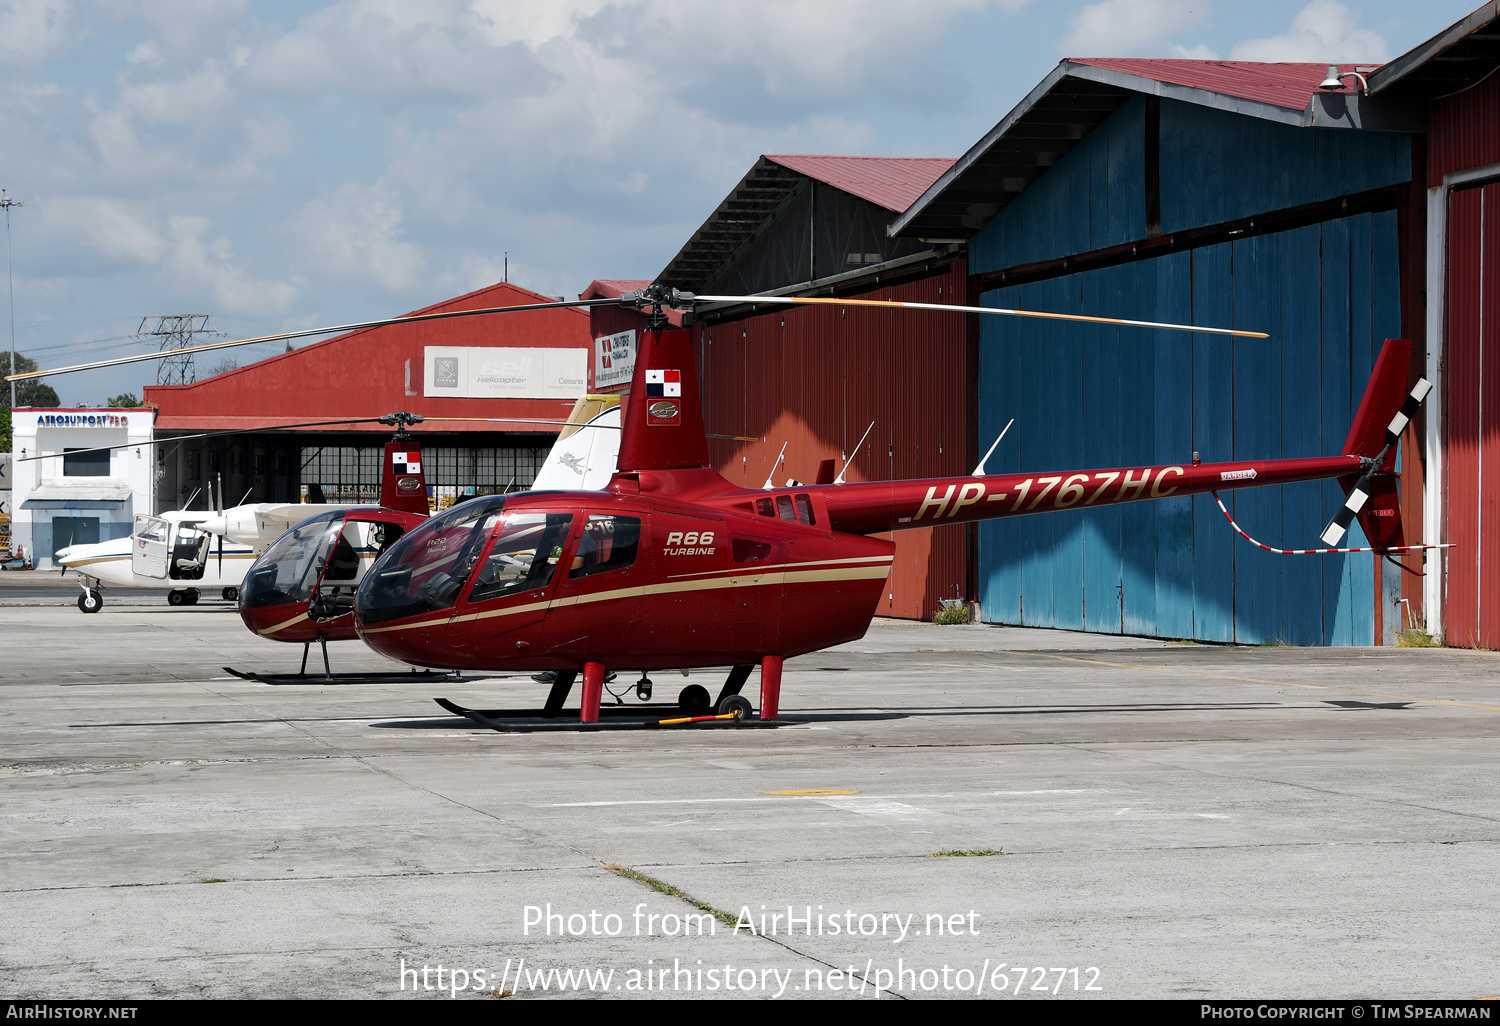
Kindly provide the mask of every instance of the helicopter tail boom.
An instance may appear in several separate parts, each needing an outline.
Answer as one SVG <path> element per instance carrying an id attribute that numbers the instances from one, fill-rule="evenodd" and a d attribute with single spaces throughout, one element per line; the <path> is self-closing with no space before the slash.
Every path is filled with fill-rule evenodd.
<path id="1" fill-rule="evenodd" d="M 1376 550 L 1401 544 L 1401 528 L 1393 473 L 1396 441 L 1430 387 L 1424 380 L 1408 393 L 1404 391 L 1410 342 L 1388 339 L 1378 360 L 1343 451 L 1339 456 L 996 475 L 819 486 L 828 507 L 831 525 L 838 530 L 867 534 L 1241 488 L 1338 478 L 1351 498 L 1338 517 L 1358 518 Z"/>

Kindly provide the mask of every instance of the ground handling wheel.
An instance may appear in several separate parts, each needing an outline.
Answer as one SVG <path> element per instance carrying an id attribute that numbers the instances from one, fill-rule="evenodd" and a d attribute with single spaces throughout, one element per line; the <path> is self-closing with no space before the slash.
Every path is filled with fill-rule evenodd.
<path id="1" fill-rule="evenodd" d="M 637 697 L 640 701 L 645 702 L 649 701 L 653 692 L 653 683 L 649 677 L 643 675 L 641 679 L 636 683 L 635 689 Z"/>
<path id="2" fill-rule="evenodd" d="M 718 715 L 726 715 L 733 714 L 737 720 L 750 720 L 753 716 L 753 708 L 749 700 L 741 695 L 731 695 L 725 697 L 718 705 L 716 711 Z"/>
<path id="3" fill-rule="evenodd" d="M 184 593 L 184 604 L 189 605 L 196 605 L 200 597 L 200 593 L 198 589 L 194 588 L 188 588 Z"/>
<path id="4" fill-rule="evenodd" d="M 174 590 L 168 593 L 167 598 L 168 604 L 172 606 L 179 606 L 186 603 L 186 594 L 184 591 Z"/>
<path id="5" fill-rule="evenodd" d="M 78 608 L 85 613 L 96 613 L 103 607 L 102 593 L 94 589 L 84 589 L 77 600 Z"/>
<path id="6" fill-rule="evenodd" d="M 711 706 L 711 700 L 707 689 L 700 685 L 692 684 L 683 688 L 678 697 L 678 706 L 683 712 L 694 716 L 707 714 Z"/>
<path id="7" fill-rule="evenodd" d="M 239 589 L 235 587 L 224 587 L 221 592 L 221 597 L 226 601 L 237 601 L 239 596 Z"/>

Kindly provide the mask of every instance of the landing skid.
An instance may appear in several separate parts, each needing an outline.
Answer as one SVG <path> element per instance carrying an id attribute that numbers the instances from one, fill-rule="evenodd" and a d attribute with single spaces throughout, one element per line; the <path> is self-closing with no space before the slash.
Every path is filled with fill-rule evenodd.
<path id="1" fill-rule="evenodd" d="M 584 723 L 575 718 L 562 722 L 533 722 L 561 714 L 561 710 L 551 711 L 546 709 L 479 710 L 464 707 L 445 699 L 434 699 L 440 706 L 485 728 L 506 733 L 559 732 L 590 732 L 626 730 L 687 728 L 712 729 L 774 728 L 785 724 L 781 722 L 711 716 L 686 716 L 678 705 L 654 704 L 623 706 L 600 706 L 601 722 Z M 569 712 L 568 716 L 577 717 L 577 712 Z M 612 722 L 602 722 L 606 717 Z"/>
<path id="2" fill-rule="evenodd" d="M 462 683 L 487 679 L 481 676 L 467 677 L 451 672 L 418 671 L 375 673 L 307 674 L 279 674 L 246 672 L 225 666 L 225 671 L 241 679 L 272 685 L 341 685 L 364 684 Z"/>

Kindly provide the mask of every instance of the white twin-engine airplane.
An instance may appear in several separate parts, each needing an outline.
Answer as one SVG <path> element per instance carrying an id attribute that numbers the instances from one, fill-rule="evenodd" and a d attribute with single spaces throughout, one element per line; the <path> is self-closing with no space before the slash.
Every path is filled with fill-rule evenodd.
<path id="1" fill-rule="evenodd" d="M 251 503 L 220 511 L 183 509 L 136 517 L 131 536 L 106 542 L 68 546 L 57 553 L 56 563 L 77 573 L 82 592 L 77 602 L 80 611 L 93 614 L 103 607 L 102 585 L 171 589 L 166 596 L 170 605 L 195 605 L 203 590 L 219 589 L 224 600 L 235 600 L 247 570 L 269 544 L 299 522 L 330 511 L 354 508 L 349 504 L 297 503 Z M 598 490 L 614 475 L 620 438 L 619 396 L 581 396 L 529 490 Z M 378 549 L 373 543 L 361 547 L 361 556 L 373 558 Z"/>

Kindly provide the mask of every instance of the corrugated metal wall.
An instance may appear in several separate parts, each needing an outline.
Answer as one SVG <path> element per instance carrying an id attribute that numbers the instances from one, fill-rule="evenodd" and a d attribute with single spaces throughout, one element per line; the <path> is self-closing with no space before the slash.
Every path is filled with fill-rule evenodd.
<path id="1" fill-rule="evenodd" d="M 1443 174 L 1500 162 L 1500 76 L 1493 76 L 1472 88 L 1434 103 L 1429 114 L 1428 153 L 1428 186 L 1441 186 Z"/>
<path id="2" fill-rule="evenodd" d="M 1266 330 L 1273 338 L 1260 342 L 1099 327 L 1078 329 L 1039 322 L 986 319 L 981 330 L 980 441 L 986 445 L 1011 416 L 1018 420 L 989 464 L 997 472 L 1186 462 L 1197 449 L 1205 461 L 1311 456 L 1339 451 L 1381 342 L 1398 331 L 1395 213 L 1347 218 L 1293 231 L 985 294 L 985 305 L 1083 312 Z M 1369 556 L 1280 557 L 1238 542 L 1210 496 L 987 523 L 979 527 L 979 589 L 986 622 L 1251 643 L 1372 644 L 1374 628 L 1373 566 Z M 1245 528 L 1271 545 L 1311 546 L 1343 498 L 1337 484 L 1325 481 L 1225 494 L 1231 511 Z"/>
<path id="3" fill-rule="evenodd" d="M 1018 419 L 990 466 L 1004 471 L 1183 462 L 1197 449 L 1205 460 L 1306 456 L 1338 451 L 1382 340 L 1400 334 L 1397 215 L 1385 211 L 984 294 L 985 304 L 1252 328 L 1273 333 L 1269 343 L 1251 343 L 1100 327 L 1083 329 L 985 318 L 981 329 L 978 444 L 986 447 L 1008 418 Z M 986 621 L 1224 641 L 1370 645 L 1376 624 L 1373 562 L 1369 556 L 1281 557 L 1238 543 L 1212 499 L 1203 496 L 984 524 L 978 530 L 978 586 Z M 1191 104 L 1160 101 L 1160 209 L 1165 233 L 1401 183 L 1412 175 L 1407 135 L 1295 128 Z M 1145 100 L 1130 100 L 983 229 L 970 244 L 971 270 L 976 274 L 1130 241 L 1145 234 Z M 1271 545 L 1310 546 L 1343 496 L 1335 483 L 1314 483 L 1226 495 L 1240 523 Z"/>
<path id="4" fill-rule="evenodd" d="M 761 437 L 754 443 L 709 440 L 716 467 L 731 481 L 753 487 L 763 485 L 786 441 L 786 462 L 774 471 L 775 482 L 815 480 L 819 461 L 851 451 L 872 421 L 876 424 L 858 453 L 851 453 L 850 481 L 964 474 L 969 470 L 967 324 L 962 314 L 940 315 L 819 305 L 794 309 L 697 329 L 707 429 L 715 433 Z M 897 556 L 881 614 L 909 618 L 930 618 L 941 598 L 968 597 L 966 575 L 967 528 L 956 526 L 896 532 Z M 959 261 L 943 274 L 850 297 L 940 303 L 965 301 L 966 266 Z"/>
<path id="5" fill-rule="evenodd" d="M 1453 191 L 1449 197 L 1444 426 L 1447 541 L 1455 544 L 1447 558 L 1445 638 L 1451 645 L 1500 648 L 1500 575 L 1493 571 L 1500 554 L 1500 454 L 1500 347 L 1495 346 L 1500 327 L 1500 198 L 1500 184 Z"/>

